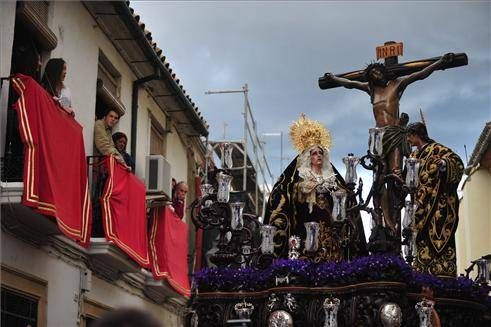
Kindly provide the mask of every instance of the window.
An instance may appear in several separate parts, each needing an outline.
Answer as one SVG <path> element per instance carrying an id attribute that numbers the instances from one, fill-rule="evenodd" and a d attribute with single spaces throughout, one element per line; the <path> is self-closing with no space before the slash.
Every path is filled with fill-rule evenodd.
<path id="1" fill-rule="evenodd" d="M 110 307 L 104 305 L 92 300 L 88 299 L 84 299 L 83 306 L 83 317 L 81 327 L 92 327 L 96 320 L 103 316 L 106 313 L 112 310 Z"/>
<path id="2" fill-rule="evenodd" d="M 31 38 L 41 45 L 42 49 L 46 51 L 50 51 L 57 47 L 57 37 L 48 26 L 49 14 L 49 1 L 20 1 L 17 3 L 16 20 L 16 29 L 18 25 L 22 25 L 29 31 L 29 38 Z"/>
<path id="3" fill-rule="evenodd" d="M 32 276 L 20 271 L 2 265 L 1 272 L 1 326 L 35 326 L 42 327 L 46 326 L 47 283 L 39 278 Z"/>
<path id="4" fill-rule="evenodd" d="M 154 120 L 156 119 L 151 119 L 150 140 L 150 154 L 155 155 L 161 155 L 165 156 L 165 132 L 163 128 Z"/>
<path id="5" fill-rule="evenodd" d="M 121 85 L 121 75 L 104 53 L 100 50 L 99 53 L 98 74 L 97 81 L 96 106 L 96 118 L 98 119 L 102 118 L 109 108 L 115 110 L 122 116 L 126 112 L 125 108 L 120 101 Z"/>
<path id="6" fill-rule="evenodd" d="M 120 99 L 120 93 L 121 75 L 102 51 L 99 51 L 98 77 L 102 82 L 102 84 L 115 98 Z"/>
<path id="7" fill-rule="evenodd" d="M 49 10 L 49 2 L 45 1 L 28 2 L 26 1 L 19 1 L 16 5 L 16 10 L 11 59 L 11 74 L 22 73 L 30 76 L 37 80 L 40 80 L 40 72 L 37 68 L 37 63 L 31 59 L 39 55 L 43 58 L 48 56 L 50 51 L 56 47 L 57 41 L 56 37 L 52 31 L 48 28 Z M 17 101 L 18 96 L 10 84 L 8 99 L 8 109 L 2 108 L 7 113 L 7 121 L 4 153 L 0 153 L 2 169 L 1 180 L 7 182 L 22 182 L 23 178 L 23 167 L 24 155 L 23 146 L 18 127 L 18 119 L 17 114 L 11 107 Z M 5 59 L 9 59 L 7 55 Z"/>
<path id="8" fill-rule="evenodd" d="M 1 292 L 1 326 L 37 326 L 37 312 L 38 310 L 37 299 L 2 287 Z"/>

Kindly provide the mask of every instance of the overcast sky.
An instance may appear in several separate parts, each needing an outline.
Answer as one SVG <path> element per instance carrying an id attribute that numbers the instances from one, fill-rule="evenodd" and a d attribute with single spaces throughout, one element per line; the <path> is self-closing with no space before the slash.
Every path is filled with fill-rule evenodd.
<path id="1" fill-rule="evenodd" d="M 241 94 L 221 95 L 204 95 L 207 90 L 240 89 L 244 83 L 248 83 L 250 103 L 261 133 L 284 132 L 284 154 L 291 160 L 296 154 L 287 135 L 290 124 L 304 111 L 309 117 L 320 121 L 332 132 L 333 144 L 331 151 L 331 161 L 344 172 L 340 159 L 350 151 L 360 156 L 366 153 L 369 128 L 375 126 L 369 96 L 363 92 L 341 88 L 326 90 L 319 90 L 317 79 L 326 72 L 341 73 L 361 69 L 375 59 L 375 47 L 389 40 L 404 42 L 404 56 L 399 58 L 399 63 L 438 56 L 448 52 L 465 52 L 469 58 L 468 66 L 436 72 L 425 80 L 409 85 L 401 99 L 400 111 L 409 113 L 411 121 L 419 120 L 418 109 L 422 107 L 431 137 L 455 150 L 465 161 L 464 144 L 470 155 L 486 122 L 491 120 L 490 92 L 491 88 L 491 7 L 489 1 L 473 2 L 442 1 L 424 2 L 305 2 L 227 2 L 223 1 L 209 2 L 156 2 L 134 1 L 130 4 L 139 14 L 184 86 L 210 125 L 210 140 L 222 140 L 226 122 L 226 139 L 239 140 L 243 136 L 242 121 L 243 99 Z M 280 137 L 265 137 L 268 161 L 275 176 L 279 175 Z"/>

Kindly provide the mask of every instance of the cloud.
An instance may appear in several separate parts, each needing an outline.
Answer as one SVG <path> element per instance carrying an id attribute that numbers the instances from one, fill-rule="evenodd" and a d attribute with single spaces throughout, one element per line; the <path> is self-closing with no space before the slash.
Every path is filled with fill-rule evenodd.
<path id="1" fill-rule="evenodd" d="M 240 94 L 226 95 L 203 95 L 206 90 L 239 89 L 248 82 L 251 106 L 258 123 L 259 132 L 284 132 L 284 154 L 292 157 L 296 154 L 287 137 L 288 126 L 303 112 L 325 124 L 332 131 L 334 143 L 331 156 L 336 164 L 349 152 L 361 155 L 366 152 L 368 128 L 375 125 L 369 97 L 361 91 L 342 89 L 320 90 L 316 80 L 326 72 L 342 73 L 363 68 L 374 59 L 376 46 L 388 40 L 403 41 L 405 53 L 400 62 L 435 57 L 450 51 L 467 53 L 470 62 L 468 66 L 436 72 L 425 80 L 410 85 L 401 99 L 400 110 L 408 112 L 413 120 L 419 119 L 418 109 L 422 108 L 426 115 L 432 136 L 443 144 L 454 147 L 462 157 L 464 143 L 470 152 L 485 122 L 491 119 L 490 83 L 491 69 L 491 23 L 490 2 L 291 2 L 135 2 L 131 4 L 140 15 L 182 81 L 185 88 L 210 124 L 210 139 L 223 138 L 223 122 L 228 124 L 227 137 L 236 140 L 243 138 L 242 121 L 243 99 Z M 266 149 L 273 170 L 279 171 L 279 138 L 268 138 Z"/>

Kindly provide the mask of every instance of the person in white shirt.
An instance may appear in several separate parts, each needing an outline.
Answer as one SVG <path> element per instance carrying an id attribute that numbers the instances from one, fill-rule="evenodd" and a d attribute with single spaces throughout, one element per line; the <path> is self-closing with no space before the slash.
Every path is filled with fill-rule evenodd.
<path id="1" fill-rule="evenodd" d="M 66 76 L 67 70 L 67 65 L 65 61 L 61 58 L 51 58 L 46 65 L 43 77 L 41 83 L 47 92 L 52 96 L 55 101 L 59 103 L 60 107 L 66 111 L 70 116 L 75 116 L 75 113 L 72 107 L 71 100 L 71 94 L 69 89 L 64 85 L 64 81 Z"/>

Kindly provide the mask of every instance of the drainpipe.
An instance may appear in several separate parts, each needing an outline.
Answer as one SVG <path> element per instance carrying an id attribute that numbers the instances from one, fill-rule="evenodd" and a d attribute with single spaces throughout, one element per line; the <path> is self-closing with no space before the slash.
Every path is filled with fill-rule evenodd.
<path id="1" fill-rule="evenodd" d="M 156 68 L 156 74 L 147 76 L 136 80 L 133 82 L 132 93 L 131 119 L 131 154 L 136 162 L 136 150 L 137 128 L 138 104 L 139 88 L 145 83 L 154 80 L 161 79 L 160 70 Z"/>

